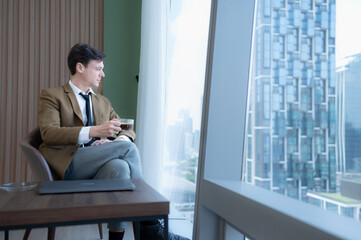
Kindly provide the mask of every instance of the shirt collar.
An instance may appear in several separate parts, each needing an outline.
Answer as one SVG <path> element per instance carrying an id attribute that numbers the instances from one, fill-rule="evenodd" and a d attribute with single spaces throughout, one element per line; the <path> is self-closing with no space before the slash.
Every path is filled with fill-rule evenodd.
<path id="1" fill-rule="evenodd" d="M 69 80 L 69 84 L 71 87 L 75 95 L 79 95 L 79 93 L 81 93 L 85 95 L 87 94 L 85 92 L 81 90 L 72 83 L 71 80 Z M 92 93 L 92 94 L 96 95 L 95 93 L 92 89 L 91 87 L 88 92 L 88 93 Z"/>

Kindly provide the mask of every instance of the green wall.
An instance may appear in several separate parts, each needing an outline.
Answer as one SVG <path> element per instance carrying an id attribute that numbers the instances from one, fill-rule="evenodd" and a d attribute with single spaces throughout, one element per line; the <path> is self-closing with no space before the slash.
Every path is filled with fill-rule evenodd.
<path id="1" fill-rule="evenodd" d="M 140 41 L 141 11 L 141 0 L 104 0 L 104 52 L 107 56 L 104 62 L 105 77 L 103 81 L 103 95 L 110 99 L 113 107 L 120 117 L 136 119 L 137 99 L 137 93 L 138 85 L 136 77 L 139 73 Z"/>

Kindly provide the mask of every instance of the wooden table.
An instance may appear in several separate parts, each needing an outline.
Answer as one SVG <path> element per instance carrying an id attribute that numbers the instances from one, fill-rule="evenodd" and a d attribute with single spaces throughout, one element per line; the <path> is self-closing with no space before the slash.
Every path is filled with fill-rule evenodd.
<path id="1" fill-rule="evenodd" d="M 19 229 L 62 226 L 71 225 L 101 223 L 125 221 L 136 221 L 136 239 L 139 239 L 140 226 L 139 221 L 153 219 L 164 219 L 165 237 L 167 240 L 168 232 L 169 201 L 152 188 L 142 180 L 138 179 L 131 179 L 136 187 L 134 191 L 95 192 L 91 193 L 60 194 L 50 195 L 38 195 L 37 192 L 38 187 L 31 190 L 20 192 L 6 192 L 0 189 L 0 231 L 5 230 L 5 239 L 8 239 L 9 230 Z"/>

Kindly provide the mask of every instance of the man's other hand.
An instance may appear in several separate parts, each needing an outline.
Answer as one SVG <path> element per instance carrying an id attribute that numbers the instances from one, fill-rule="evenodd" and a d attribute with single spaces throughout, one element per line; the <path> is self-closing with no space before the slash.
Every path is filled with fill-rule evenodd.
<path id="1" fill-rule="evenodd" d="M 107 139 L 99 139 L 101 140 L 97 140 L 92 143 L 91 146 L 96 146 L 111 142 L 113 142 L 111 140 Z"/>
<path id="2" fill-rule="evenodd" d="M 116 141 L 129 141 L 129 142 L 132 140 L 128 139 L 130 138 L 124 135 L 122 135 L 113 140 Z"/>

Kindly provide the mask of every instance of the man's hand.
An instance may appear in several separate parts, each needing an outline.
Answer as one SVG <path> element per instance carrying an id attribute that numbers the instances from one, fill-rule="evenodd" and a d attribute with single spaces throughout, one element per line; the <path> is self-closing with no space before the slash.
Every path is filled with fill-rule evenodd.
<path id="1" fill-rule="evenodd" d="M 130 142 L 131 141 L 127 136 L 123 135 L 120 136 L 113 140 L 114 141 L 129 141 Z"/>
<path id="2" fill-rule="evenodd" d="M 107 139 L 99 139 L 101 140 L 97 140 L 92 143 L 91 146 L 96 146 L 111 142 L 113 142 L 111 140 Z"/>
<path id="3" fill-rule="evenodd" d="M 97 126 L 93 126 L 90 128 L 89 135 L 90 138 L 95 137 L 106 138 L 118 133 L 122 130 L 120 126 L 121 125 L 119 120 L 115 118 L 111 120 L 106 122 L 101 125 Z"/>

